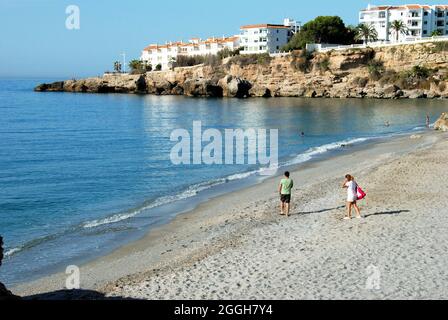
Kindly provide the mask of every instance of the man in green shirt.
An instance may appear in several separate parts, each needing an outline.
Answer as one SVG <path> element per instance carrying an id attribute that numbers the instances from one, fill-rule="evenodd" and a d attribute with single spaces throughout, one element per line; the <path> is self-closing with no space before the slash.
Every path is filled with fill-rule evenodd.
<path id="1" fill-rule="evenodd" d="M 290 174 L 289 172 L 285 172 L 285 176 L 281 181 L 279 186 L 279 190 L 281 201 L 281 215 L 285 215 L 285 213 L 288 218 L 290 212 L 291 192 L 294 185 L 294 183 L 292 179 L 290 179 Z"/>

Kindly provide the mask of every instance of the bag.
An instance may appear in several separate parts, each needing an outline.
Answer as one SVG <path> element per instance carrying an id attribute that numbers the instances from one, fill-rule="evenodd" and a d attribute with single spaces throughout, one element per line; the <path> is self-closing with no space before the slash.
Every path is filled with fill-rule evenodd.
<path id="1" fill-rule="evenodd" d="M 361 188 L 361 187 L 358 186 L 357 189 L 357 196 L 358 200 L 360 200 L 364 199 L 367 195 Z"/>

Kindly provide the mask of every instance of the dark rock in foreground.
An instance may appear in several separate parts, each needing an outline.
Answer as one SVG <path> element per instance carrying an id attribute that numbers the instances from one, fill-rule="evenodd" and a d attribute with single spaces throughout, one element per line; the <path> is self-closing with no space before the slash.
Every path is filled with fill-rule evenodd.
<path id="1" fill-rule="evenodd" d="M 0 282 L 0 301 L 11 300 L 16 300 L 20 299 L 20 298 L 14 295 Z M 3 251 L 4 251 L 3 246 L 3 239 L 0 235 L 0 266 L 2 265 L 2 261 L 4 256 Z"/>

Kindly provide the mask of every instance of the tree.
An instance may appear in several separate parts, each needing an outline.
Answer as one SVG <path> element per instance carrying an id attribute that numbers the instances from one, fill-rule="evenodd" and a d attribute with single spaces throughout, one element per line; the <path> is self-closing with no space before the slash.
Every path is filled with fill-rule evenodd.
<path id="1" fill-rule="evenodd" d="M 121 63 L 119 61 L 115 61 L 114 64 L 114 71 L 120 73 L 121 73 L 122 67 Z"/>
<path id="2" fill-rule="evenodd" d="M 163 65 L 160 64 L 156 65 L 155 70 L 156 71 L 161 71 L 162 70 L 162 66 Z"/>
<path id="3" fill-rule="evenodd" d="M 393 20 L 390 26 L 390 27 L 392 30 L 396 35 L 396 43 L 397 41 L 398 43 L 400 34 L 406 35 L 408 30 L 406 26 L 403 21 L 397 20 Z"/>
<path id="4" fill-rule="evenodd" d="M 431 33 L 431 37 L 443 36 L 441 35 L 443 35 L 441 30 L 435 30 Z"/>
<path id="5" fill-rule="evenodd" d="M 140 74 L 146 72 L 146 68 L 142 61 L 140 60 L 134 59 L 129 62 L 129 68 L 131 69 L 130 73 L 133 74 Z"/>
<path id="6" fill-rule="evenodd" d="M 142 61 L 134 59 L 129 62 L 129 68 L 132 70 L 130 71 L 139 70 L 143 69 L 143 65 Z"/>
<path id="7" fill-rule="evenodd" d="M 369 24 L 361 23 L 356 27 L 356 31 L 355 40 L 359 41 L 363 40 L 366 45 L 369 41 L 377 41 L 378 39 L 378 34 L 373 24 Z"/>
<path id="8" fill-rule="evenodd" d="M 350 44 L 354 42 L 354 33 L 352 29 L 346 27 L 342 19 L 337 16 L 320 16 L 305 24 L 299 32 L 295 34 L 291 40 L 282 50 L 288 51 L 305 48 L 307 43 L 325 43 Z"/>

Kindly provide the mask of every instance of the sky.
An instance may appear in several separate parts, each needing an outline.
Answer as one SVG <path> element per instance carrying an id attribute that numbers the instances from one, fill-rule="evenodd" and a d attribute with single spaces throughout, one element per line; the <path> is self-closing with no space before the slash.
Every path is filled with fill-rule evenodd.
<path id="1" fill-rule="evenodd" d="M 113 69 L 113 61 L 122 60 L 121 54 L 126 53 L 127 60 L 138 59 L 143 48 L 152 43 L 159 43 L 163 44 L 167 41 L 187 40 L 193 37 L 206 37 L 238 34 L 240 25 L 263 23 L 282 23 L 284 18 L 289 17 L 304 23 L 320 15 L 338 15 L 348 24 L 357 24 L 359 10 L 367 7 L 367 3 L 378 4 L 404 4 L 408 2 L 387 0 L 383 2 L 377 2 L 358 0 L 316 0 L 312 1 L 290 0 L 274 1 L 270 0 L 227 0 L 223 1 L 203 0 L 167 0 L 163 1 L 141 0 L 0 0 L 0 78 L 76 78 L 101 75 L 104 71 Z M 79 29 L 68 29 L 65 22 L 69 17 L 65 10 L 72 4 L 79 8 Z M 440 4 L 440 1 L 425 1 L 420 4 Z"/>

